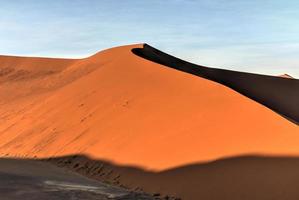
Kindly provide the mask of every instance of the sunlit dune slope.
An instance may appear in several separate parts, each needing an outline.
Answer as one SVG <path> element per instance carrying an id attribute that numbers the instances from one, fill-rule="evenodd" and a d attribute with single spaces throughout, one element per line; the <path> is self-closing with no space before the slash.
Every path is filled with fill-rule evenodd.
<path id="1" fill-rule="evenodd" d="M 79 153 L 88 155 L 94 158 L 108 160 L 117 164 L 138 166 L 144 168 L 154 170 L 163 170 L 187 164 L 207 161 L 230 156 L 238 156 L 246 154 L 279 155 L 299 155 L 299 129 L 297 125 L 289 121 L 262 105 L 218 83 L 186 73 L 167 68 L 133 54 L 130 50 L 143 45 L 133 45 L 109 49 L 84 59 L 73 60 L 61 59 L 6 57 L 0 56 L 0 154 L 12 156 L 39 157 L 59 156 Z"/>

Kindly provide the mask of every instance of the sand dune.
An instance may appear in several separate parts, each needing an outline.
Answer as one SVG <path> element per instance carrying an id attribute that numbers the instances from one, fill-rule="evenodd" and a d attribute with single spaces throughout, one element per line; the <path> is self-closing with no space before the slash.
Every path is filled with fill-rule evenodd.
<path id="1" fill-rule="evenodd" d="M 293 79 L 293 77 L 287 74 L 284 74 L 282 75 L 279 76 L 285 78 L 289 78 Z"/>
<path id="2" fill-rule="evenodd" d="M 299 156 L 299 128 L 296 124 L 298 107 L 293 98 L 298 98 L 298 80 L 267 76 L 266 80 L 275 80 L 275 87 L 269 87 L 264 91 L 257 87 L 249 87 L 253 83 L 244 80 L 240 86 L 236 80 L 230 88 L 219 83 L 227 84 L 229 80 L 212 81 L 206 76 L 200 77 L 172 69 L 134 54 L 131 49 L 144 47 L 141 45 L 129 45 L 105 50 L 87 58 L 74 60 L 65 59 L 29 58 L 0 56 L 0 152 L 2 156 L 14 156 L 31 158 L 36 157 L 40 158 L 80 154 L 88 155 L 93 159 L 106 160 L 117 165 L 133 166 L 155 172 L 163 171 L 196 163 L 210 162 L 214 160 L 251 154 L 279 156 Z M 196 193 L 182 190 L 178 191 L 175 187 L 166 191 L 187 199 L 196 199 Z M 275 91 L 279 89 L 281 94 L 292 94 L 288 98 L 290 102 L 280 102 L 281 96 L 277 96 Z M 252 81 L 263 82 L 261 76 L 251 74 Z M 131 187 L 137 187 L 138 180 L 127 184 Z M 295 88 L 285 89 L 290 80 Z M 152 187 L 145 184 L 143 189 L 152 191 Z M 277 87 L 276 83 L 282 83 L 283 87 Z M 291 112 L 287 105 L 293 106 Z M 119 172 L 119 176 L 128 176 Z M 197 188 L 196 182 L 192 186 Z M 275 99 L 268 98 L 274 95 Z"/>
<path id="3" fill-rule="evenodd" d="M 133 49 L 133 52 L 142 57 L 172 68 L 214 81 L 229 87 L 254 100 L 268 107 L 291 120 L 299 124 L 299 108 L 298 104 L 299 100 L 299 94 L 297 93 L 299 86 L 299 80 L 294 79 L 290 80 L 279 77 L 240 72 L 228 70 L 211 68 L 192 64 L 162 52 L 146 44 L 145 44 L 143 48 L 137 48 Z"/>

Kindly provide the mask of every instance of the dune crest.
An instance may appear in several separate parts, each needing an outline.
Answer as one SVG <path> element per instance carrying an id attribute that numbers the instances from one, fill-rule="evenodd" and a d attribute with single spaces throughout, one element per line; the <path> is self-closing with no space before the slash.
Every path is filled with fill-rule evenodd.
<path id="1" fill-rule="evenodd" d="M 228 87 L 264 105 L 295 123 L 299 124 L 299 108 L 298 104 L 299 100 L 299 93 L 297 92 L 299 88 L 299 80 L 295 79 L 285 79 L 280 77 L 265 75 L 241 72 L 229 70 L 207 67 L 193 64 L 167 54 L 146 44 L 144 44 L 143 48 L 136 48 L 132 50 L 135 54 L 144 58 L 174 69 L 191 74 L 219 83 Z"/>

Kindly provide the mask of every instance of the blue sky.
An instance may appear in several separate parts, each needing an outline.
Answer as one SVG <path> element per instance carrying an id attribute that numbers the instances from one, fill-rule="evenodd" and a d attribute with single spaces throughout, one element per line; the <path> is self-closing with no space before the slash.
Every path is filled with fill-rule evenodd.
<path id="1" fill-rule="evenodd" d="M 142 1 L 138 0 L 42 0 L 0 0 L 0 54 L 13 55 L 59 57 L 84 57 L 110 47 L 135 43 L 147 43 L 169 53 L 194 63 L 222 68 L 276 75 L 286 73 L 299 78 L 299 2 L 290 0 L 251 0 L 246 1 L 238 0 L 155 0 Z"/>

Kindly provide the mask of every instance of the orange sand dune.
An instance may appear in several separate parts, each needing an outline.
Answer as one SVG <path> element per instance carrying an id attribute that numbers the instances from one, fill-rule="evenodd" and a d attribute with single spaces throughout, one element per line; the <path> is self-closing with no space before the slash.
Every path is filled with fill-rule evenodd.
<path id="1" fill-rule="evenodd" d="M 299 127 L 266 107 L 222 85 L 209 80 L 164 67 L 159 64 L 146 60 L 133 54 L 130 50 L 143 45 L 131 45 L 109 49 L 84 59 L 71 60 L 65 59 L 31 58 L 12 57 L 0 56 L 0 155 L 24 157 L 50 157 L 81 153 L 96 159 L 108 160 L 116 164 L 136 166 L 145 169 L 156 171 L 165 170 L 189 164 L 209 161 L 225 157 L 240 156 L 247 154 L 276 155 L 299 155 Z"/>

